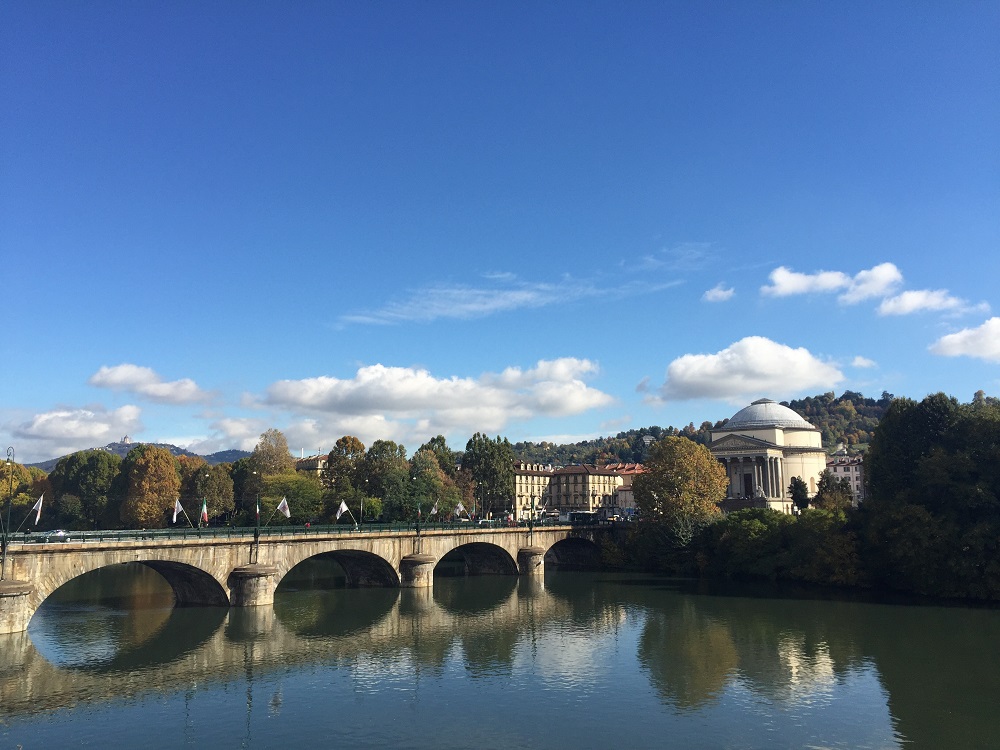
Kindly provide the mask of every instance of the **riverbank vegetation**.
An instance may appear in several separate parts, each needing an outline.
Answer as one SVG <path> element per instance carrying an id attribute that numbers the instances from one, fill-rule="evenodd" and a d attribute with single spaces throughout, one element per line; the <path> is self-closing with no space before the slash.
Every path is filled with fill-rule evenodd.
<path id="1" fill-rule="evenodd" d="M 918 401 L 894 399 L 872 435 L 865 466 L 868 487 L 867 500 L 860 508 L 846 507 L 837 483 L 828 481 L 806 509 L 793 516 L 766 509 L 747 509 L 713 519 L 695 518 L 698 532 L 685 541 L 673 533 L 665 517 L 653 517 L 631 529 L 622 547 L 629 563 L 661 572 L 732 579 L 786 580 L 837 586 L 876 587 L 929 596 L 999 601 L 1000 595 L 1000 402 L 977 394 L 972 403 L 962 404 L 940 393 Z M 637 504 L 642 487 L 637 480 Z"/>

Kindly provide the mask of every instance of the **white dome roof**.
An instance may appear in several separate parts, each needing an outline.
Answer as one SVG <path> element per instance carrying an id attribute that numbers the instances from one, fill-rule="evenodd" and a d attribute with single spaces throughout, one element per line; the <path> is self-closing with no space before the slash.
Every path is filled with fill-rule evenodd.
<path id="1" fill-rule="evenodd" d="M 810 429 L 817 429 L 793 410 L 769 399 L 760 399 L 739 411 L 724 425 L 719 429 L 726 430 L 771 428 L 770 427 Z"/>

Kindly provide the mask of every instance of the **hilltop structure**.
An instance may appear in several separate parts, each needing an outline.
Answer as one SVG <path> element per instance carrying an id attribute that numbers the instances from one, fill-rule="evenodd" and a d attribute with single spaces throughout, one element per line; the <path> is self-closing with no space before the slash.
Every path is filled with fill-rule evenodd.
<path id="1" fill-rule="evenodd" d="M 709 447 L 713 455 L 726 467 L 730 487 L 722 507 L 729 509 L 744 507 L 767 507 L 787 513 L 792 513 L 792 500 L 787 489 L 792 477 L 799 477 L 807 484 L 810 498 L 815 495 L 820 476 L 826 468 L 826 454 L 822 446 L 821 432 L 793 410 L 769 399 L 760 399 L 739 411 L 723 426 L 713 429 Z"/>

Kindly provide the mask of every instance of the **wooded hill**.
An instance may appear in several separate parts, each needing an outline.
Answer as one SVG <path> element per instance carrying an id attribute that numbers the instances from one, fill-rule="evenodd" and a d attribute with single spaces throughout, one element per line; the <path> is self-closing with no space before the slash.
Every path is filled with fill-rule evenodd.
<path id="1" fill-rule="evenodd" d="M 620 432 L 613 437 L 606 437 L 570 444 L 520 442 L 513 445 L 514 452 L 519 460 L 531 463 L 566 465 L 583 463 L 600 464 L 611 462 L 641 462 L 645 459 L 648 439 L 655 440 L 665 436 L 683 436 L 702 444 L 709 444 L 711 429 L 724 426 L 728 419 L 713 424 L 707 420 L 697 427 L 692 423 L 680 428 L 652 426 Z M 821 430 L 823 446 L 831 451 L 842 442 L 851 453 L 864 452 L 875 428 L 894 396 L 884 391 L 878 400 L 864 397 L 861 393 L 845 391 L 839 398 L 833 392 L 781 403 L 791 408 Z"/>

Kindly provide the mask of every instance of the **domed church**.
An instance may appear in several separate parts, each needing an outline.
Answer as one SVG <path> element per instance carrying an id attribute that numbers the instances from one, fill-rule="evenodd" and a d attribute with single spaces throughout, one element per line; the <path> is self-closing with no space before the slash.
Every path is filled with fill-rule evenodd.
<path id="1" fill-rule="evenodd" d="M 726 468 L 730 486 L 723 507 L 735 509 L 741 507 L 767 507 L 787 513 L 792 513 L 792 501 L 787 489 L 792 477 L 800 477 L 807 485 L 810 497 L 815 494 L 820 475 L 826 468 L 826 453 L 822 446 L 820 430 L 809 423 L 793 410 L 769 399 L 761 399 L 738 411 L 724 426 L 711 430 L 710 451 Z"/>

